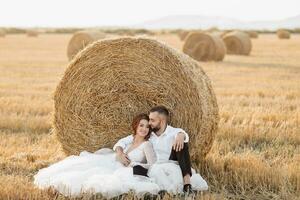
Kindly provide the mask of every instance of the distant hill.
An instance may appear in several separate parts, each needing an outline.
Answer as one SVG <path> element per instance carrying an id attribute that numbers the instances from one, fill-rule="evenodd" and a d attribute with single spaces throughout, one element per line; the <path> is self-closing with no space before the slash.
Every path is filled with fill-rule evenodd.
<path id="1" fill-rule="evenodd" d="M 243 21 L 222 17 L 212 17 L 200 15 L 173 15 L 153 20 L 144 22 L 144 23 L 137 24 L 133 27 L 141 28 L 154 29 L 160 29 L 165 28 L 174 29 L 178 28 L 187 29 L 191 29 L 196 28 L 205 29 L 213 27 L 217 27 L 221 29 L 245 29 L 268 30 L 275 30 L 279 28 L 287 28 L 289 29 L 300 28 L 300 14 L 294 17 L 288 18 L 282 20 L 266 21 L 253 21 L 249 22 Z"/>

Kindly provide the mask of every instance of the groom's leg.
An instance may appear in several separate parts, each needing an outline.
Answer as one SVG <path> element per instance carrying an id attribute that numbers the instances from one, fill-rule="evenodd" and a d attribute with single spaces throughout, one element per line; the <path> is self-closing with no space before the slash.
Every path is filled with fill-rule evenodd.
<path id="1" fill-rule="evenodd" d="M 148 169 L 145 168 L 140 165 L 136 165 L 134 166 L 133 167 L 133 174 L 136 175 L 140 175 L 148 177 Z"/>
<path id="2" fill-rule="evenodd" d="M 180 167 L 182 172 L 183 177 L 185 177 L 188 173 L 191 177 L 192 175 L 191 168 L 190 153 L 189 155 L 188 143 L 184 143 L 184 145 L 183 149 L 177 152 L 172 148 L 171 154 L 170 155 L 169 160 L 174 160 L 178 161 Z"/>

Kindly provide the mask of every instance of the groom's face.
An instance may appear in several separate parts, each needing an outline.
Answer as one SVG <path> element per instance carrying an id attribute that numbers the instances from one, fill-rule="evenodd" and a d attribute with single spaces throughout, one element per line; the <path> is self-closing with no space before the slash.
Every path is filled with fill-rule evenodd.
<path id="1" fill-rule="evenodd" d="M 161 117 L 158 112 L 151 112 L 149 115 L 149 124 L 151 127 L 153 132 L 158 132 L 156 131 L 160 130 L 161 126 Z"/>

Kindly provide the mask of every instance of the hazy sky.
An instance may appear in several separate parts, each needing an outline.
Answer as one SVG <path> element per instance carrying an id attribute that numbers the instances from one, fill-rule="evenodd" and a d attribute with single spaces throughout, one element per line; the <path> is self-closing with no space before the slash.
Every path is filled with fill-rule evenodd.
<path id="1" fill-rule="evenodd" d="M 54 27 L 75 26 L 132 25 L 148 20 L 156 19 L 162 17 L 170 15 L 197 15 L 220 16 L 249 21 L 256 20 L 273 20 L 282 19 L 300 14 L 300 0 L 147 0 L 80 0 L 0 0 L 0 26 L 41 26 L 45 27 L 50 26 Z"/>

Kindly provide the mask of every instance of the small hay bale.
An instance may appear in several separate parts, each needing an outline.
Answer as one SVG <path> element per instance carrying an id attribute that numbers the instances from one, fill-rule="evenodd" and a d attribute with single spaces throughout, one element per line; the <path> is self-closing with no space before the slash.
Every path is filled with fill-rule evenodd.
<path id="1" fill-rule="evenodd" d="M 222 32 L 224 31 L 219 31 L 215 32 L 212 32 L 209 34 L 220 37 L 221 39 L 227 32 L 226 31 Z"/>
<path id="2" fill-rule="evenodd" d="M 157 32 L 157 35 L 163 35 L 168 34 L 168 31 L 166 30 L 161 30 Z"/>
<path id="3" fill-rule="evenodd" d="M 38 37 L 38 33 L 39 35 L 38 31 L 34 30 L 27 30 L 26 32 L 28 37 Z"/>
<path id="4" fill-rule="evenodd" d="M 228 54 L 245 55 L 249 55 L 252 49 L 252 43 L 250 38 L 248 34 L 244 32 L 238 31 L 234 31 L 229 33 L 228 33 L 223 36 L 223 40 L 225 44 L 227 51 Z"/>
<path id="5" fill-rule="evenodd" d="M 189 33 L 189 31 L 181 31 L 181 33 L 180 31 L 178 35 L 181 41 L 184 41 L 186 37 Z"/>
<path id="6" fill-rule="evenodd" d="M 217 27 L 213 27 L 209 28 L 205 31 L 210 33 L 214 32 L 218 32 L 221 30 Z"/>
<path id="7" fill-rule="evenodd" d="M 258 38 L 258 33 L 255 31 L 248 31 L 247 34 L 248 34 L 250 38 L 254 38 L 254 39 Z"/>
<path id="8" fill-rule="evenodd" d="M 0 29 L 0 37 L 5 37 L 6 36 L 6 32 L 4 30 Z"/>
<path id="9" fill-rule="evenodd" d="M 224 43 L 222 39 L 218 36 L 211 34 L 207 33 L 195 32 L 191 32 L 187 37 L 183 46 L 183 52 L 190 56 L 196 60 L 201 61 L 221 61 L 223 60 L 226 53 L 226 48 Z"/>
<path id="10" fill-rule="evenodd" d="M 146 34 L 146 35 L 151 36 L 155 36 L 155 32 L 153 31 L 148 31 Z"/>
<path id="11" fill-rule="evenodd" d="M 277 35 L 279 39 L 290 39 L 290 32 L 286 30 L 281 29 L 277 31 Z"/>
<path id="12" fill-rule="evenodd" d="M 123 36 L 135 36 L 136 35 L 134 31 L 125 31 L 123 32 L 122 32 L 118 35 Z"/>
<path id="13" fill-rule="evenodd" d="M 105 34 L 101 32 L 97 31 L 79 31 L 75 33 L 74 33 L 68 44 L 67 51 L 67 55 L 69 60 L 71 60 L 79 51 L 83 49 L 89 44 L 100 39 L 101 39 L 105 38 Z"/>
<path id="14" fill-rule="evenodd" d="M 151 107 L 157 105 L 164 105 L 171 110 L 171 125 L 185 129 L 190 136 L 191 157 L 198 161 L 204 158 L 210 149 L 216 134 L 219 118 L 217 101 L 209 78 L 198 64 L 194 60 L 172 48 L 153 39 L 145 38 L 122 37 L 122 38 L 100 40 L 90 45 L 82 51 L 71 61 L 54 93 L 55 110 L 54 114 L 53 129 L 64 150 L 68 154 L 77 154 L 84 150 L 92 152 L 103 147 L 111 148 L 119 139 L 132 133 L 130 125 L 133 118 L 137 113 L 148 112 Z"/>

